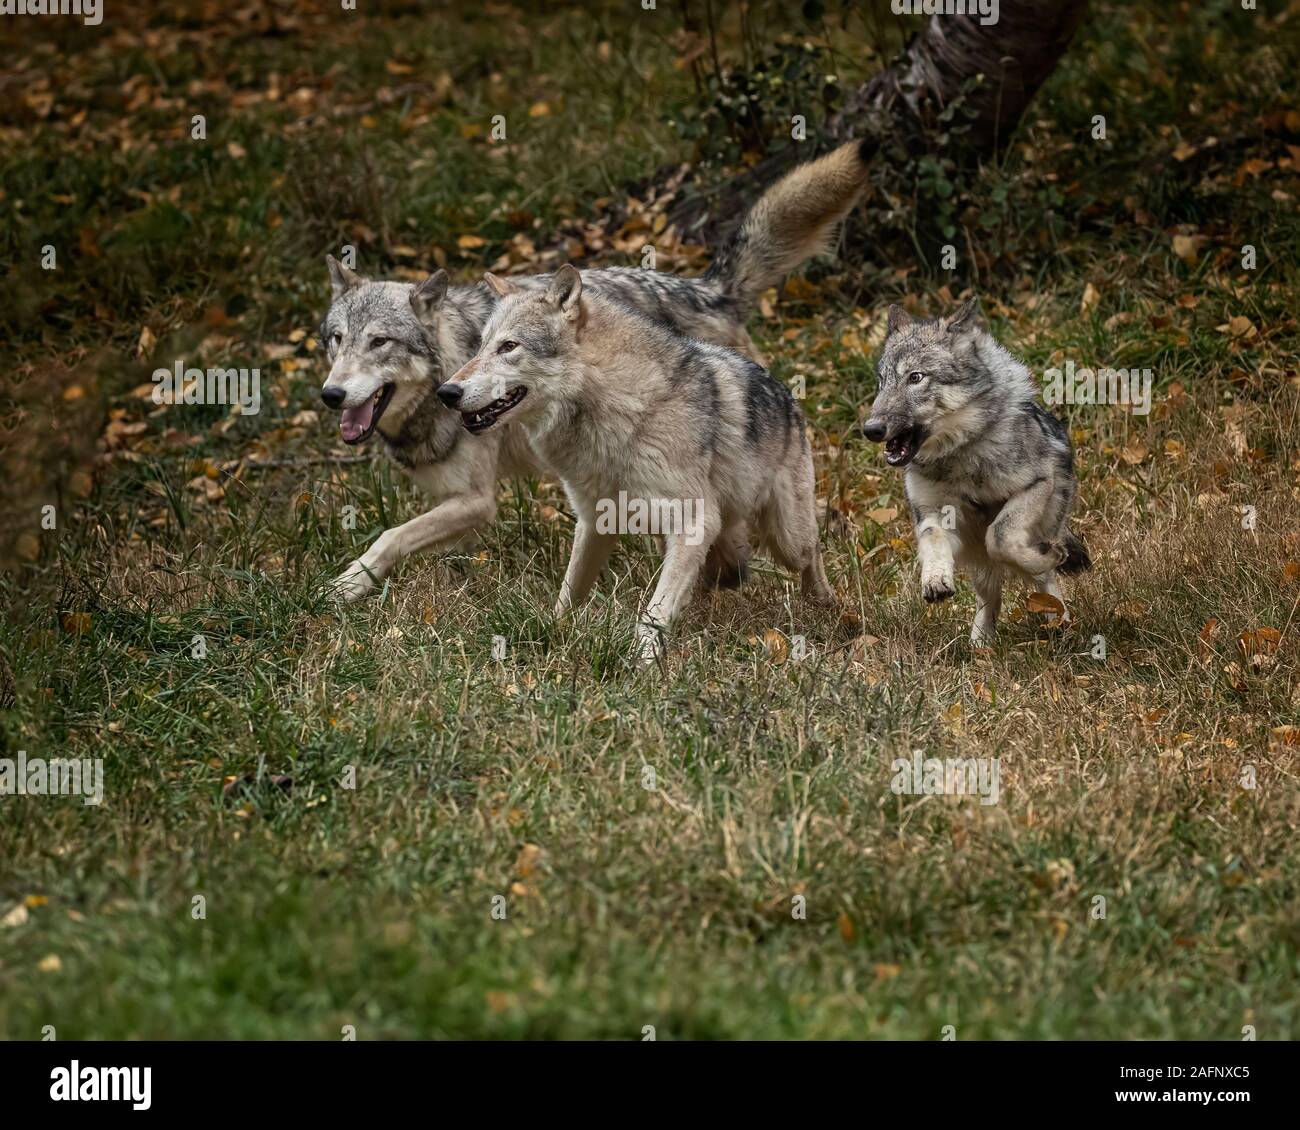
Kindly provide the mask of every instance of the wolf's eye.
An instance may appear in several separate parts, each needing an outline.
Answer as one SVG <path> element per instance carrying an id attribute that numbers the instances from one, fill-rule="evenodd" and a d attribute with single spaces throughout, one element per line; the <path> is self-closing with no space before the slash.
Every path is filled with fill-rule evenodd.
<path id="1" fill-rule="evenodd" d="M 370 343 L 370 348 L 373 350 L 378 349 L 389 343 L 390 339 L 383 337 L 374 337 Z"/>
<path id="2" fill-rule="evenodd" d="M 518 348 L 518 343 L 512 340 L 508 340 L 501 343 L 497 350 L 497 354 L 507 354 Z"/>
<path id="3" fill-rule="evenodd" d="M 913 371 L 908 374 L 907 379 L 908 384 L 913 385 L 918 384 L 925 379 L 925 374 L 920 371 Z"/>
<path id="4" fill-rule="evenodd" d="M 330 340 L 331 344 L 336 348 L 341 344 L 343 337 L 342 333 L 340 331 L 336 331 L 331 335 Z"/>

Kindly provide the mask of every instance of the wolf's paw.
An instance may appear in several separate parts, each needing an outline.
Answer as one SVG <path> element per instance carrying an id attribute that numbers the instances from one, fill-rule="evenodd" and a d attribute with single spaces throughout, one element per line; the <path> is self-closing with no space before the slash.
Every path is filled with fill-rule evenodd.
<path id="1" fill-rule="evenodd" d="M 1066 546 L 1062 543 L 1041 542 L 1035 548 L 1050 564 L 1050 569 L 1055 569 L 1065 562 L 1069 554 Z"/>
<path id="2" fill-rule="evenodd" d="M 650 666 L 656 663 L 664 653 L 664 647 L 661 629 L 653 623 L 642 622 L 638 626 L 637 645 L 634 659 L 637 665 L 643 667 Z"/>
<path id="3" fill-rule="evenodd" d="M 996 640 L 996 625 L 982 624 L 977 620 L 973 626 L 970 637 L 971 644 L 975 647 L 992 647 Z"/>
<path id="4" fill-rule="evenodd" d="M 329 591 L 334 598 L 345 603 L 351 603 L 360 600 L 375 590 L 378 586 L 377 580 L 359 559 L 351 563 L 345 571 L 330 584 Z"/>
<path id="5" fill-rule="evenodd" d="M 928 570 L 922 575 L 922 595 L 927 603 L 936 603 L 952 597 L 955 593 L 955 579 L 951 567 Z"/>

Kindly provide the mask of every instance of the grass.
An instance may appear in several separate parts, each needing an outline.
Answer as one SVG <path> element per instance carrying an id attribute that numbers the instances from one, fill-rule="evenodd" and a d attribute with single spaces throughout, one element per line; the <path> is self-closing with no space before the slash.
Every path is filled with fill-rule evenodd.
<path id="1" fill-rule="evenodd" d="M 1079 406 L 1065 410 L 1079 451 L 1081 529 L 1098 567 L 1072 587 L 1076 628 L 1063 633 L 1011 601 L 996 648 L 970 649 L 971 590 L 935 609 L 922 604 L 899 479 L 853 431 L 890 299 L 941 310 L 962 287 L 955 277 L 832 263 L 791 286 L 752 329 L 781 379 L 805 378 L 817 452 L 828 570 L 847 614 L 811 612 L 766 564 L 743 592 L 700 596 L 674 635 L 666 673 L 630 667 L 632 613 L 657 565 L 649 545 L 627 538 L 591 607 L 570 624 L 549 617 L 572 527 L 555 482 L 502 483 L 501 518 L 473 553 L 404 565 L 379 600 L 338 609 L 322 586 L 386 525 L 419 512 L 419 495 L 387 465 L 306 463 L 337 444 L 328 415 L 310 416 L 322 374 L 310 340 L 327 298 L 322 252 L 351 240 L 368 270 L 411 277 L 444 260 L 464 279 L 575 216 L 657 166 L 690 158 L 668 122 L 693 89 L 667 22 L 496 7 L 439 26 L 410 3 L 344 19 L 282 3 L 279 34 L 192 6 L 152 31 L 124 12 L 95 32 L 47 30 L 18 64 L 25 94 L 0 116 L 3 246 L 15 300 L 4 304 L 13 553 L 0 640 L 16 686 L 0 720 L 4 755 L 104 758 L 106 802 L 4 797 L 0 815 L 0 1036 L 76 1038 L 339 1038 L 534 1037 L 835 1038 L 1060 1038 L 1293 1038 L 1300 1035 L 1296 647 L 1300 538 L 1295 111 L 1281 84 L 1285 20 L 1260 13 L 1243 28 L 1228 3 L 1170 16 L 1103 3 L 1006 156 L 971 189 L 971 240 L 989 251 L 977 283 L 996 330 L 1038 372 L 1061 361 L 1151 367 L 1157 383 L 1150 416 Z M 262 365 L 264 413 L 250 419 L 192 407 L 157 412 L 130 391 L 175 355 Z M 894 795 L 891 759 L 926 756 L 1001 758 L 1001 803 Z M 1090 91 L 1102 91 L 1114 139 L 1084 151 Z M 512 140 L 494 149 L 483 132 L 493 112 L 507 113 Z M 188 141 L 191 112 L 208 113 L 209 142 Z M 45 242 L 61 248 L 59 272 L 36 269 Z M 1245 242 L 1260 248 L 1257 270 L 1239 269 Z M 58 530 L 38 526 L 43 503 L 57 505 Z M 1172 236 L 1202 237 L 1185 262 Z"/>

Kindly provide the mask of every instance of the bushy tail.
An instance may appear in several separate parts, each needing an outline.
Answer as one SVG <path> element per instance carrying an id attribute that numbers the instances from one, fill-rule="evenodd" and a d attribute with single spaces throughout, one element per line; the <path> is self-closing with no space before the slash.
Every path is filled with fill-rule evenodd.
<path id="1" fill-rule="evenodd" d="M 740 227 L 717 254 L 702 280 L 736 300 L 746 311 L 755 304 L 761 292 L 778 283 L 799 264 L 826 249 L 836 224 L 853 208 L 865 186 L 868 162 L 876 146 L 865 140 L 847 143 L 826 155 L 793 169 L 763 194 L 747 214 Z"/>
<path id="2" fill-rule="evenodd" d="M 1092 560 L 1085 545 L 1072 530 L 1066 529 L 1064 537 L 1064 543 L 1067 553 L 1065 560 L 1058 568 L 1059 572 L 1066 575 L 1074 575 L 1082 573 L 1092 568 Z"/>

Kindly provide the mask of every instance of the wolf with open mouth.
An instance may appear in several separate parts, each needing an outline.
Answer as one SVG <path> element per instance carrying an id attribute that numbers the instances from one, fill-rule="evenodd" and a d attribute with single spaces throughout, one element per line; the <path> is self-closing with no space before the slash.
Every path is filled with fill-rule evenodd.
<path id="1" fill-rule="evenodd" d="M 950 316 L 933 320 L 915 319 L 899 306 L 889 307 L 886 337 L 877 367 L 879 388 L 862 433 L 870 440 L 883 443 L 886 464 L 905 469 L 904 484 L 916 534 L 924 600 L 933 603 L 955 594 L 955 567 L 968 569 L 976 590 L 977 610 L 971 641 L 984 646 L 994 638 L 1005 576 L 1018 576 L 1062 603 L 1062 622 L 1069 620 L 1056 574 L 1075 574 L 1092 567 L 1088 552 L 1068 524 L 1077 489 L 1072 448 L 1065 425 L 1035 399 L 1036 387 L 1028 369 L 993 337 L 981 320 L 973 298 Z"/>
<path id="2" fill-rule="evenodd" d="M 585 294 L 580 271 L 569 264 L 557 270 L 545 292 L 488 275 L 485 279 L 502 301 L 485 327 L 480 352 L 437 391 L 441 401 L 460 412 L 467 430 L 482 433 L 509 419 L 528 435 L 532 447 L 560 478 L 574 513 L 575 531 L 571 557 L 555 610 L 560 617 L 587 598 L 619 538 L 617 533 L 602 529 L 597 516 L 603 501 L 627 495 L 647 501 L 698 500 L 702 522 L 697 537 L 682 529 L 663 532 L 664 558 L 657 585 L 638 624 L 638 659 L 649 663 L 663 654 L 661 637 L 687 605 L 711 547 L 728 530 L 736 542 L 753 532 L 776 561 L 799 577 L 804 597 L 816 604 L 835 603 L 820 557 L 813 458 L 803 414 L 788 390 L 758 363 L 734 350 L 691 340 L 620 302 Z"/>
<path id="3" fill-rule="evenodd" d="M 398 563 L 411 554 L 449 549 L 467 544 L 495 518 L 498 478 L 544 470 L 508 414 L 518 406 L 509 388 L 468 422 L 438 399 L 437 389 L 478 352 L 482 330 L 497 304 L 497 297 L 484 283 L 453 287 L 441 269 L 419 284 L 369 280 L 328 257 L 333 299 L 320 330 L 331 370 L 320 394 L 325 405 L 340 411 L 340 436 L 350 446 L 376 437 L 434 503 L 430 511 L 384 533 L 333 583 L 338 596 L 353 601 L 378 587 Z M 609 268 L 582 271 L 589 293 L 626 304 L 687 337 L 756 354 L 744 324 L 760 294 L 808 258 L 824 250 L 836 225 L 856 202 L 865 185 L 871 144 L 852 142 L 790 172 L 762 195 L 705 273 L 697 278 L 681 278 L 647 269 Z M 745 574 L 749 540 L 737 537 L 732 544 L 720 538 L 704 573 L 718 584 L 738 584 Z M 547 289 L 551 275 L 514 277 L 519 287 Z"/>

